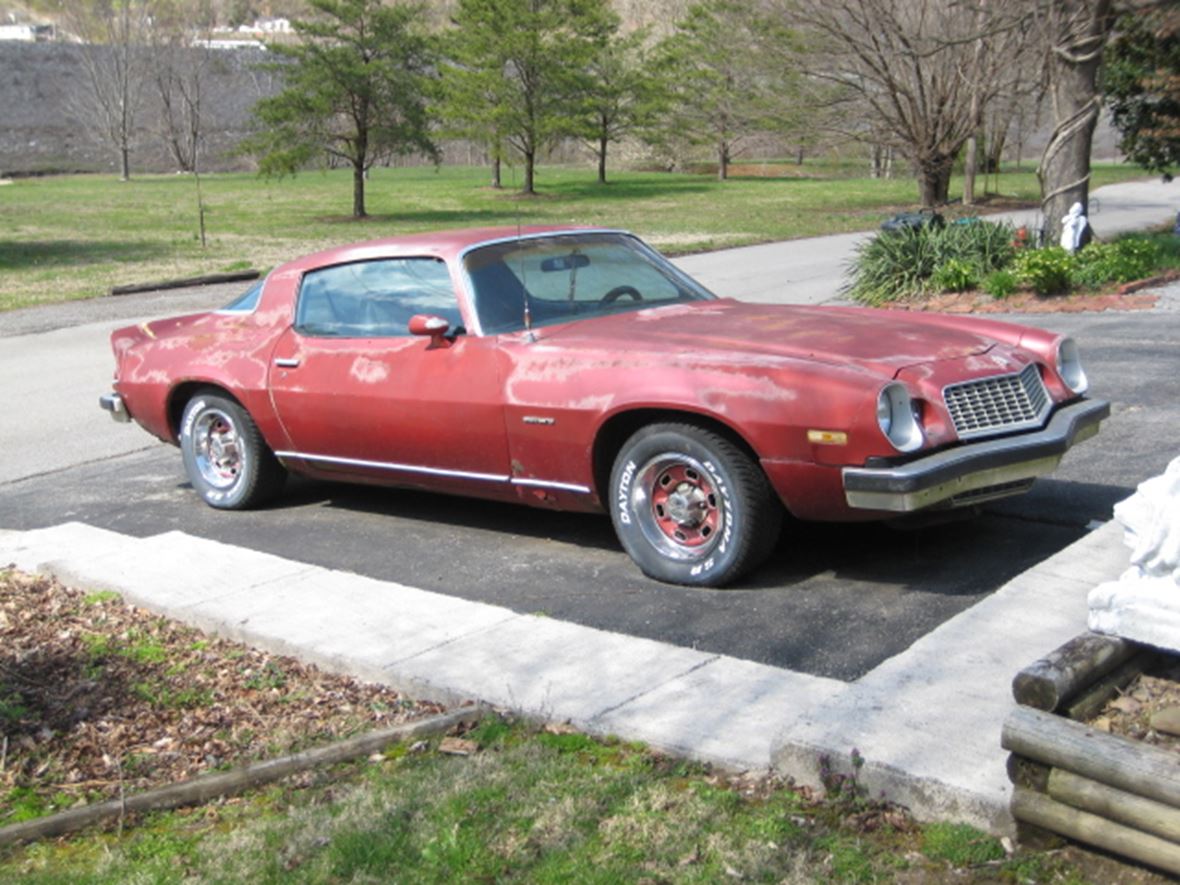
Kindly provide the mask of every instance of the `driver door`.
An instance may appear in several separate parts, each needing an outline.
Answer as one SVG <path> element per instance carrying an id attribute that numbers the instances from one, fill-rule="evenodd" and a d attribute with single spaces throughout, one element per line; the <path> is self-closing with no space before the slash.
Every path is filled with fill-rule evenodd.
<path id="1" fill-rule="evenodd" d="M 497 497 L 508 493 L 509 459 L 504 425 L 501 380 L 494 340 L 462 335 L 462 320 L 446 264 L 433 258 L 404 258 L 356 262 L 311 271 L 303 277 L 294 325 L 282 336 L 273 353 L 269 373 L 272 401 L 292 447 L 282 457 L 303 459 L 314 472 L 339 474 L 392 484 L 417 486 Z M 411 335 L 407 323 L 415 313 L 442 316 L 458 334 L 451 341 Z"/>

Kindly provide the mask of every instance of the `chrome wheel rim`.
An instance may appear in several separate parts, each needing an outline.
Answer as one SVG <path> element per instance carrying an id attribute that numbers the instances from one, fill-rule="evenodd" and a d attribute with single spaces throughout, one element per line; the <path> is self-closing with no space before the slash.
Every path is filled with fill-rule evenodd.
<path id="1" fill-rule="evenodd" d="M 675 559 L 693 561 L 708 557 L 725 531 L 727 516 L 724 501 L 711 475 L 700 462 L 684 454 L 671 452 L 658 455 L 646 462 L 638 473 L 632 492 L 632 510 L 647 541 L 663 555 Z"/>
<path id="2" fill-rule="evenodd" d="M 194 461 L 202 480 L 216 489 L 228 489 L 238 481 L 244 466 L 245 459 L 239 431 L 231 416 L 219 409 L 206 409 L 200 413 L 193 425 L 192 433 Z"/>

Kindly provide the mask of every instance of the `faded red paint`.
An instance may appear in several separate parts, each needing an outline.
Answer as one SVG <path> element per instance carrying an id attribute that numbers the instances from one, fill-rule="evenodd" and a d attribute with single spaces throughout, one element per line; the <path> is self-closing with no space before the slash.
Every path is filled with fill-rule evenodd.
<path id="1" fill-rule="evenodd" d="M 118 330 L 111 336 L 117 364 L 116 385 L 135 421 L 160 438 L 175 443 L 185 392 L 200 384 L 226 390 L 247 408 L 274 451 L 335 456 L 335 465 L 285 455 L 287 467 L 308 475 L 415 487 L 565 509 L 600 510 L 605 493 L 592 458 L 608 427 L 636 411 L 656 410 L 723 425 L 755 452 L 777 493 L 796 516 L 815 519 L 863 519 L 875 515 L 847 508 L 839 468 L 897 454 L 876 425 L 876 396 L 888 380 L 903 380 L 922 409 L 926 452 L 957 442 L 940 395 L 946 384 L 1012 371 L 1035 362 L 1055 403 L 1073 398 L 1053 369 L 1057 335 L 988 320 L 855 309 L 752 305 L 730 300 L 700 301 L 610 315 L 502 335 L 461 335 L 446 347 L 429 334 L 372 339 L 304 337 L 291 324 L 302 274 L 319 267 L 372 258 L 437 257 L 449 266 L 458 307 L 468 328 L 477 327 L 459 258 L 473 245 L 518 235 L 516 228 L 445 232 L 344 246 L 281 265 L 267 279 L 257 309 L 250 313 L 202 313 Z M 807 441 L 810 428 L 845 433 L 847 445 L 820 445 Z M 575 228 L 523 228 L 524 235 Z M 510 484 L 509 479 L 539 481 L 547 487 Z M 423 468 L 414 473 L 389 469 L 390 464 Z"/>

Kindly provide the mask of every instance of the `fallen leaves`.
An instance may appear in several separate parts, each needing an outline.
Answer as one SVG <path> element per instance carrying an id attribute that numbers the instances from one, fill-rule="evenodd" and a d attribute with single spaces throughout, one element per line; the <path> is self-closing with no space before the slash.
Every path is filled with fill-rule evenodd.
<path id="1" fill-rule="evenodd" d="M 1176 714 L 1180 705 L 1180 660 L 1174 656 L 1161 656 L 1159 662 L 1137 677 L 1116 697 L 1107 703 L 1089 723 L 1094 728 L 1145 742 L 1163 748 L 1180 752 L 1180 736 L 1170 732 L 1180 729 L 1180 717 Z M 1171 723 L 1178 723 L 1174 730 Z"/>
<path id="2" fill-rule="evenodd" d="M 440 712 L 439 706 L 409 701 L 387 687 L 365 683 L 226 640 L 211 639 L 200 632 L 126 604 L 112 593 L 83 593 L 48 578 L 0 570 L 0 826 L 14 819 L 191 777 L 202 772 L 307 748 L 379 726 L 387 726 Z"/>

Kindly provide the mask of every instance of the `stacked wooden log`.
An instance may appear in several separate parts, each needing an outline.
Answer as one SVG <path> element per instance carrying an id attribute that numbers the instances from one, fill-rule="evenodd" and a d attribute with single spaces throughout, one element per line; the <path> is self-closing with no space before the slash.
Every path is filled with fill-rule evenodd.
<path id="1" fill-rule="evenodd" d="M 1011 752 L 1007 769 L 1014 786 L 1011 810 L 1018 823 L 1053 832 L 1180 876 L 1180 754 L 1092 728 L 1085 723 L 1150 664 L 1156 652 L 1122 639 L 1086 632 L 1019 673 L 1013 681 L 1013 693 L 1018 705 L 1004 722 L 1001 745 Z"/>

